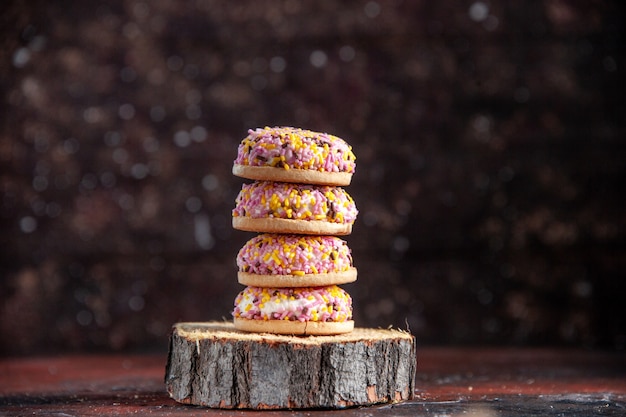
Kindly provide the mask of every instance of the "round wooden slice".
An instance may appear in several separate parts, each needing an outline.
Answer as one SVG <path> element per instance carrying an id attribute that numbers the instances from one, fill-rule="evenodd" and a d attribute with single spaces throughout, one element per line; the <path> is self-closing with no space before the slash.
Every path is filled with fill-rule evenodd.
<path id="1" fill-rule="evenodd" d="M 170 340 L 170 348 L 166 370 L 165 381 L 169 395 L 178 402 L 214 408 L 278 409 L 337 408 L 403 401 L 413 398 L 417 362 L 415 338 L 407 332 L 398 330 L 357 328 L 346 334 L 330 336 L 290 336 L 260 333 L 249 333 L 236 330 L 231 323 L 221 322 L 175 323 Z"/>

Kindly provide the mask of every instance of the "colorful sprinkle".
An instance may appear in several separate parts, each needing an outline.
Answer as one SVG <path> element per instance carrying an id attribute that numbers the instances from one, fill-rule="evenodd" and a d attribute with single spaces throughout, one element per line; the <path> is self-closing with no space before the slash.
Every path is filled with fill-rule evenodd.
<path id="1" fill-rule="evenodd" d="M 333 223 L 352 224 L 356 219 L 358 212 L 354 201 L 344 189 L 340 187 L 321 186 L 263 181 L 258 181 L 250 184 L 244 184 L 236 199 L 236 206 L 232 213 L 233 217 L 268 218 L 276 218 L 302 220 L 320 220 Z"/>
<path id="2" fill-rule="evenodd" d="M 332 272 L 343 272 L 351 268 L 353 264 L 350 250 L 344 240 L 333 236 L 310 236 L 279 234 L 261 234 L 251 239 L 242 247 L 237 256 L 237 264 L 239 271 L 262 275 L 294 275 L 301 276 L 307 274 L 322 274 Z"/>
<path id="3" fill-rule="evenodd" d="M 324 287 L 300 288 L 269 288 L 247 287 L 236 297 L 233 315 L 236 318 L 259 320 L 276 320 L 334 322 L 344 322 L 352 319 L 352 300 L 348 293 L 336 285 Z"/>
<path id="4" fill-rule="evenodd" d="M 247 137 L 243 139 L 239 146 L 235 164 L 253 166 L 267 166 L 287 169 L 296 169 L 313 170 L 323 172 L 341 172 L 354 173 L 356 166 L 356 158 L 351 148 L 343 139 L 326 133 L 322 133 L 291 127 L 266 127 L 254 130 L 250 129 Z"/>

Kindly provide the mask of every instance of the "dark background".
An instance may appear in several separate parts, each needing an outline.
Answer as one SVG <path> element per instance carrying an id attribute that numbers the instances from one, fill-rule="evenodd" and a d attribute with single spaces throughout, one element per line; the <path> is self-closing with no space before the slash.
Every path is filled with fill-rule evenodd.
<path id="1" fill-rule="evenodd" d="M 351 143 L 357 156 L 357 171 L 349 190 L 361 212 L 348 241 L 360 274 L 357 283 L 345 286 L 353 297 L 357 327 L 409 327 L 421 345 L 560 345 L 623 350 L 626 346 L 626 247 L 624 185 L 626 169 L 623 11 L 616 2 L 551 0 L 547 1 L 219 1 L 4 1 L 1 10 L 0 247 L 0 352 L 6 356 L 66 351 L 165 350 L 171 325 L 176 322 L 230 319 L 233 300 L 242 287 L 236 282 L 235 255 L 251 234 L 232 230 L 230 212 L 243 181 L 230 174 L 238 143 L 250 127 L 289 125 L 334 133 Z"/>

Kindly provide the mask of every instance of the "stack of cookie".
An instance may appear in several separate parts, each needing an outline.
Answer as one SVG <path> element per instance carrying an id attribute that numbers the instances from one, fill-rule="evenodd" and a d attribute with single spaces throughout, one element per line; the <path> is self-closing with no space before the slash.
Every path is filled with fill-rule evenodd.
<path id="1" fill-rule="evenodd" d="M 250 130 L 239 146 L 233 169 L 235 175 L 255 181 L 244 185 L 236 199 L 236 206 L 232 213 L 234 229 L 260 233 L 247 242 L 237 255 L 238 281 L 247 286 L 236 298 L 233 314 L 235 327 L 244 331 L 307 335 L 325 335 L 346 333 L 353 330 L 351 297 L 338 285 L 356 281 L 357 274 L 348 245 L 339 236 L 350 234 L 357 215 L 357 209 L 353 200 L 341 186 L 349 185 L 355 169 L 355 157 L 350 146 L 337 136 L 290 127 L 267 128 Z"/>

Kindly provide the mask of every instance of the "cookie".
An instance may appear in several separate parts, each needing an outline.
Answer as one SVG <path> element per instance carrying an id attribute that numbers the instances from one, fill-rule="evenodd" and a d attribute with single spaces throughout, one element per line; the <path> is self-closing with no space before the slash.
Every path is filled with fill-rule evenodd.
<path id="1" fill-rule="evenodd" d="M 351 147 L 341 138 L 325 133 L 290 127 L 266 127 L 248 131 L 248 136 L 240 143 L 232 171 L 234 175 L 253 180 L 288 182 L 310 184 L 344 186 L 350 184 L 352 176 L 356 168 L 356 159 Z"/>
<path id="2" fill-rule="evenodd" d="M 244 285 L 263 287 L 293 287 L 324 286 L 347 283 L 355 281 L 357 277 L 357 271 L 353 264 L 351 252 L 345 241 L 337 237 L 328 236 L 295 235 L 289 234 L 261 234 L 249 240 L 240 250 L 236 259 L 238 270 L 238 282 Z"/>
<path id="3" fill-rule="evenodd" d="M 235 229 L 258 232 L 327 235 L 346 235 L 351 233 L 353 224 L 356 219 L 358 211 L 352 198 L 342 187 L 286 183 L 266 181 L 257 181 L 249 184 L 244 184 L 236 199 L 236 206 L 232 213 L 233 218 L 232 223 Z"/>
<path id="4" fill-rule="evenodd" d="M 354 330 L 354 322 L 350 320 L 345 322 L 316 322 L 306 321 L 302 322 L 298 321 L 272 320 L 265 321 L 235 318 L 233 321 L 236 329 L 247 332 L 266 333 L 289 335 L 315 335 L 319 336 L 326 335 L 335 335 L 349 333 Z"/>
<path id="5" fill-rule="evenodd" d="M 235 307 L 233 313 L 235 328 L 245 331 L 303 335 L 308 334 L 325 335 L 345 333 L 352 331 L 354 327 L 352 319 L 352 300 L 348 293 L 335 285 L 322 287 L 288 288 L 264 288 L 248 286 L 235 298 Z"/>

